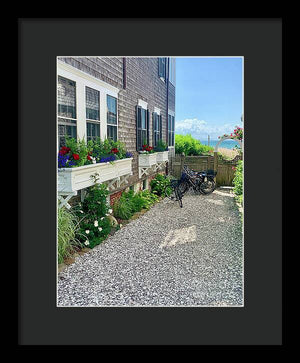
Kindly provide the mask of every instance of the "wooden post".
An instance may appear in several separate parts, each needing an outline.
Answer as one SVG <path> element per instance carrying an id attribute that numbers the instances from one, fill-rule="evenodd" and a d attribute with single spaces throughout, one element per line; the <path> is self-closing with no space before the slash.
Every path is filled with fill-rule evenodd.
<path id="1" fill-rule="evenodd" d="M 217 172 L 218 168 L 218 153 L 216 152 L 214 152 L 214 171 Z M 216 177 L 215 175 L 214 180 L 216 183 Z"/>
<path id="2" fill-rule="evenodd" d="M 185 155 L 183 152 L 181 155 L 181 163 L 180 168 L 181 166 L 180 173 L 180 177 L 181 175 L 185 161 Z"/>

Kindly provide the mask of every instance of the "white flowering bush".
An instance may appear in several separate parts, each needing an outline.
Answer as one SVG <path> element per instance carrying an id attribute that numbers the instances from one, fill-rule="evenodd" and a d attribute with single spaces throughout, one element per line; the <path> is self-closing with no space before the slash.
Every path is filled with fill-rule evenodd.
<path id="1" fill-rule="evenodd" d="M 80 219 L 80 230 L 78 236 L 78 238 L 83 246 L 84 247 L 92 248 L 101 243 L 111 231 L 111 227 L 109 219 L 107 217 L 112 210 L 107 206 L 106 199 L 109 193 L 105 184 L 95 184 L 94 186 L 90 187 L 86 196 L 83 202 L 78 204 L 74 209 L 77 215 Z"/>

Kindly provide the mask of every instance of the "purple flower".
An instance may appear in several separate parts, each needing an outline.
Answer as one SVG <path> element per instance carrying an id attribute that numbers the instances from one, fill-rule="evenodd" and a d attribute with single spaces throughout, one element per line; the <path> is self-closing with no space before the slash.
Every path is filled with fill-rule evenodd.
<path id="1" fill-rule="evenodd" d="M 133 154 L 129 152 L 126 152 L 126 153 L 125 157 L 128 158 L 132 158 L 133 156 Z"/>
<path id="2" fill-rule="evenodd" d="M 58 168 L 63 168 L 70 167 L 75 165 L 74 161 L 70 160 L 70 156 L 68 155 L 63 155 L 59 154 L 58 157 Z"/>
<path id="3" fill-rule="evenodd" d="M 114 155 L 110 155 L 106 157 L 102 157 L 99 162 L 102 163 L 107 162 L 111 162 L 116 160 L 116 156 L 113 154 Z"/>

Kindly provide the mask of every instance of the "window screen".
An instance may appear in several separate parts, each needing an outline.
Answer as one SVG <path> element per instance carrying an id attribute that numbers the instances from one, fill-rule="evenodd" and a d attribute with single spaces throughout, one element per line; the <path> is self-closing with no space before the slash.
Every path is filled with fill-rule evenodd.
<path id="1" fill-rule="evenodd" d="M 137 149 L 138 151 L 142 149 L 142 145 L 147 144 L 149 144 L 149 111 L 139 106 L 137 106 L 136 113 L 136 126 L 137 138 L 136 143 Z"/>
<path id="2" fill-rule="evenodd" d="M 58 76 L 57 89 L 57 101 L 58 107 L 57 106 L 58 125 L 58 141 L 59 147 L 65 146 L 65 136 L 77 139 L 76 113 L 76 83 L 73 81 L 60 76 Z"/>
<path id="3" fill-rule="evenodd" d="M 58 90 L 57 94 L 58 104 L 58 116 L 76 119 L 76 86 L 75 82 L 64 78 L 60 76 L 58 76 Z"/>
<path id="4" fill-rule="evenodd" d="M 161 116 L 154 112 L 153 115 L 153 146 L 157 146 L 157 142 L 162 139 L 161 128 Z"/>
<path id="5" fill-rule="evenodd" d="M 117 141 L 117 100 L 116 98 L 109 95 L 107 95 L 107 138 L 112 140 Z"/>
<path id="6" fill-rule="evenodd" d="M 86 88 L 86 118 L 90 120 L 100 120 L 100 108 L 99 104 L 100 96 L 100 92 L 91 88 L 87 87 Z"/>
<path id="7" fill-rule="evenodd" d="M 168 145 L 170 146 L 174 146 L 175 142 L 174 138 L 175 130 L 175 117 L 171 115 L 168 115 Z"/>

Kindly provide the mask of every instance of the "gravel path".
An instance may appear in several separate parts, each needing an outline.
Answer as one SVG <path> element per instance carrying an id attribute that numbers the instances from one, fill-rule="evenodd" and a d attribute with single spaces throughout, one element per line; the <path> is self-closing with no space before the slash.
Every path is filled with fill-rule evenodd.
<path id="1" fill-rule="evenodd" d="M 166 199 L 156 205 L 138 219 L 134 220 L 89 252 L 76 258 L 76 262 L 58 275 L 57 306 L 243 306 L 243 251 L 242 222 L 232 194 L 229 190 L 219 188 L 208 196 L 189 194 L 184 197 L 182 210 L 178 204 Z"/>

